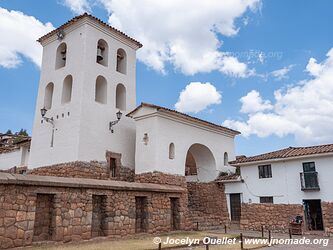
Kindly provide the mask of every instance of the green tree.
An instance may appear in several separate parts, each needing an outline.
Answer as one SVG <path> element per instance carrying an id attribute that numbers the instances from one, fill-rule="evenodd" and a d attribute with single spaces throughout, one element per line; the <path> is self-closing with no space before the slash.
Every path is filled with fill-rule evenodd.
<path id="1" fill-rule="evenodd" d="M 9 128 L 6 132 L 6 134 L 12 134 L 12 132 Z"/>
<path id="2" fill-rule="evenodd" d="M 21 136 L 28 136 L 28 134 L 25 128 L 24 130 L 23 127 L 17 134 Z"/>

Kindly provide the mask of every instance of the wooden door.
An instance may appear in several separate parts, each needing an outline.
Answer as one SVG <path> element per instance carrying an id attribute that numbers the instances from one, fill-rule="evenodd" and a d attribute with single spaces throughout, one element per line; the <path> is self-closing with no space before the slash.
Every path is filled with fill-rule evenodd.
<path id="1" fill-rule="evenodd" d="M 230 194 L 230 203 L 231 219 L 232 221 L 236 221 L 238 222 L 240 221 L 241 213 L 241 201 L 240 194 L 238 193 L 234 194 Z"/>

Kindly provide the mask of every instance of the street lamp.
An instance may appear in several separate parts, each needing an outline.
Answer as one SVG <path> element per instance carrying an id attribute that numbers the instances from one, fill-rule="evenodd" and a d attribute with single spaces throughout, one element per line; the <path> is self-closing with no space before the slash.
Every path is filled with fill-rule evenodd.
<path id="1" fill-rule="evenodd" d="M 109 130 L 112 132 L 110 133 L 114 133 L 114 131 L 113 126 L 117 124 L 120 120 L 122 116 L 122 112 L 119 110 L 116 114 L 116 116 L 117 120 L 111 121 L 109 124 Z"/>
<path id="2" fill-rule="evenodd" d="M 53 117 L 51 118 L 49 118 L 45 116 L 47 111 L 48 110 L 44 107 L 39 111 L 41 111 L 41 115 L 43 119 L 47 122 L 52 124 L 54 127 L 54 122 Z"/>
<path id="3" fill-rule="evenodd" d="M 52 132 L 51 143 L 51 147 L 53 147 L 54 135 L 54 122 L 53 117 L 49 118 L 45 116 L 47 112 L 47 110 L 44 106 L 40 111 L 41 111 L 41 115 L 44 121 L 45 120 L 48 124 L 49 122 L 52 126 Z"/>

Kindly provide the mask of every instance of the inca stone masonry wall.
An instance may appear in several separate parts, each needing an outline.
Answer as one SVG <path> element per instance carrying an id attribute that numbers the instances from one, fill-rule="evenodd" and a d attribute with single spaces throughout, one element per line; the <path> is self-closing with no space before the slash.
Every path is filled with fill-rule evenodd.
<path id="1" fill-rule="evenodd" d="M 135 182 L 154 183 L 165 184 L 177 186 L 180 186 L 187 189 L 186 193 L 182 194 L 182 200 L 186 201 L 187 211 L 184 211 L 187 221 L 186 228 L 191 229 L 197 229 L 197 222 L 200 229 L 207 229 L 218 228 L 227 224 L 229 224 L 229 216 L 228 214 L 226 196 L 224 190 L 224 185 L 213 182 L 209 183 L 186 182 L 186 177 L 166 174 L 159 172 L 154 172 L 152 173 L 144 173 L 139 175 L 135 175 Z M 184 221 L 180 222 L 184 225 Z"/>
<path id="2" fill-rule="evenodd" d="M 284 232 L 288 232 L 289 224 L 292 218 L 298 215 L 303 216 L 303 206 L 300 204 L 267 204 L 262 203 L 260 204 L 256 203 L 250 204 L 246 203 L 242 203 L 241 208 L 241 215 L 240 228 L 247 230 L 261 230 L 261 226 L 274 231 Z"/>
<path id="3" fill-rule="evenodd" d="M 327 233 L 332 234 L 333 232 L 333 202 L 322 202 L 321 204 L 322 208 L 323 220 L 325 231 Z"/>
<path id="4" fill-rule="evenodd" d="M 48 177 L 39 178 L 24 176 L 19 177 L 7 174 L 1 178 L 0 185 L 0 248 L 7 248 L 31 245 L 34 241 L 49 240 L 66 242 L 87 239 L 100 235 L 112 237 L 122 237 L 135 234 L 137 217 L 136 208 L 136 197 L 146 197 L 147 205 L 146 214 L 140 214 L 148 220 L 146 233 L 157 233 L 169 231 L 173 228 L 172 218 L 174 211 L 171 210 L 171 198 L 179 199 L 178 215 L 180 219 L 179 229 L 186 230 L 186 220 L 187 202 L 183 198 L 184 189 L 152 184 L 146 184 L 106 181 L 81 180 L 69 178 Z M 42 178 L 46 181 L 38 183 Z M 92 184 L 85 185 L 86 181 Z M 9 184 L 15 181 L 17 184 Z"/>
<path id="5" fill-rule="evenodd" d="M 100 179 L 105 180 L 110 179 L 114 180 L 129 181 L 131 182 L 134 181 L 134 170 L 123 166 L 119 166 L 119 171 L 117 171 L 117 176 L 112 177 L 110 173 L 109 164 L 106 162 L 86 162 L 76 161 L 78 162 L 73 162 L 58 164 L 55 165 L 36 168 L 28 171 L 28 174 L 35 175 L 47 176 L 70 177 L 79 178 Z"/>
<path id="6" fill-rule="evenodd" d="M 224 192 L 224 186 L 225 185 L 213 182 L 209 183 L 202 183 L 190 182 L 187 183 L 188 193 L 188 219 L 191 223 L 192 229 L 197 228 L 197 222 L 200 230 L 205 229 L 219 228 L 229 223 L 229 217 L 228 213 L 227 206 L 226 196 Z"/>
<path id="7" fill-rule="evenodd" d="M 135 182 L 148 183 L 164 184 L 169 185 L 173 185 L 177 186 L 186 187 L 187 185 L 185 176 L 167 174 L 160 172 L 155 171 L 157 172 L 151 172 L 139 174 L 135 175 L 134 180 Z"/>

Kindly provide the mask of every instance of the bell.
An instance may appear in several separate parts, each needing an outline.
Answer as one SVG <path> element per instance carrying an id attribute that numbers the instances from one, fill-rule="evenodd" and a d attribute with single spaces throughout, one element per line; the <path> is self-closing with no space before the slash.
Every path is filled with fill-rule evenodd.
<path id="1" fill-rule="evenodd" d="M 65 61 L 66 59 L 66 50 L 62 50 L 64 51 L 61 51 L 62 59 L 63 60 Z"/>
<path id="2" fill-rule="evenodd" d="M 100 47 L 97 47 L 97 62 L 101 61 L 102 59 L 103 61 L 103 55 L 102 50 L 104 50 Z"/>

